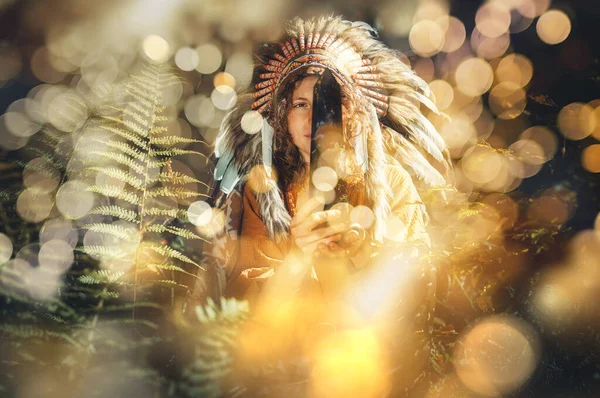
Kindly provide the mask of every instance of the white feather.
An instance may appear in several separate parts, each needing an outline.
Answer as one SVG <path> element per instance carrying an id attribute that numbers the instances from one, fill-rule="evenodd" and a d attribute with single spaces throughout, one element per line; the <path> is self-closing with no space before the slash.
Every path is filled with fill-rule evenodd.
<path id="1" fill-rule="evenodd" d="M 267 118 L 263 119 L 263 123 L 261 131 L 262 149 L 262 159 L 265 170 L 268 177 L 272 177 L 272 147 L 274 131 L 270 124 L 268 123 Z"/>

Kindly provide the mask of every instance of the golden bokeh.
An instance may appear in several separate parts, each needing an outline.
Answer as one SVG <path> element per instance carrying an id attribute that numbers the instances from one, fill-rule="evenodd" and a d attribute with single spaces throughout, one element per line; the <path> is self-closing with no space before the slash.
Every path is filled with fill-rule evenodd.
<path id="1" fill-rule="evenodd" d="M 66 272 L 70 267 L 74 260 L 74 256 L 73 249 L 70 244 L 62 240 L 54 239 L 42 244 L 38 257 L 40 266 L 52 273 L 58 273 L 60 274 Z"/>
<path id="2" fill-rule="evenodd" d="M 48 217 L 54 205 L 52 197 L 46 192 L 40 191 L 34 188 L 27 188 L 19 194 L 16 204 L 17 213 L 26 221 L 34 223 L 40 222 Z"/>
<path id="3" fill-rule="evenodd" d="M 253 192 L 258 193 L 264 193 L 269 191 L 277 187 L 277 174 L 276 169 L 272 167 L 268 169 L 265 165 L 260 164 L 253 167 L 248 174 L 248 178 L 247 183 L 249 187 Z"/>
<path id="4" fill-rule="evenodd" d="M 56 240 L 56 239 L 67 242 L 72 248 L 76 247 L 79 237 L 78 230 L 73 228 L 73 224 L 70 219 L 58 218 L 50 219 L 45 222 L 40 231 L 40 243 L 43 244 L 51 240 Z"/>
<path id="5" fill-rule="evenodd" d="M 465 150 L 472 144 L 474 144 L 477 138 L 477 132 L 469 119 L 463 115 L 459 115 L 454 117 L 449 121 L 443 124 L 439 130 L 440 134 L 444 140 L 453 158 L 459 158 L 463 155 Z"/>
<path id="6" fill-rule="evenodd" d="M 199 61 L 196 70 L 203 74 L 210 74 L 216 71 L 220 67 L 222 60 L 222 54 L 219 48 L 215 45 L 210 43 L 206 43 L 197 47 L 196 50 L 199 56 Z"/>
<path id="7" fill-rule="evenodd" d="M 195 69 L 198 65 L 200 60 L 198 53 L 193 49 L 189 47 L 181 47 L 175 54 L 174 60 L 177 67 L 184 71 L 191 71 Z"/>
<path id="8" fill-rule="evenodd" d="M 262 127 L 263 127 L 263 123 L 266 123 L 262 115 L 257 111 L 251 111 L 246 112 L 242 117 L 241 122 L 241 127 L 244 132 L 251 135 L 255 134 L 261 131 Z"/>
<path id="9" fill-rule="evenodd" d="M 409 42 L 411 47 L 415 53 L 422 57 L 429 57 L 436 54 L 441 51 L 444 45 L 444 32 L 438 24 L 430 20 L 421 20 L 412 26 L 409 36 Z"/>
<path id="10" fill-rule="evenodd" d="M 600 140 L 600 104 L 596 103 L 593 104 L 595 104 L 593 113 L 593 117 L 596 121 L 596 126 L 594 130 L 592 131 L 591 135 L 598 140 Z M 590 102 L 589 104 L 587 105 L 592 106 Z"/>
<path id="11" fill-rule="evenodd" d="M 562 108 L 558 115 L 558 127 L 562 134 L 567 138 L 573 140 L 581 140 L 589 136 L 595 129 L 598 123 L 595 117 L 596 115 L 592 107 L 584 103 L 574 102 Z"/>
<path id="12" fill-rule="evenodd" d="M 502 160 L 502 156 L 496 151 L 494 149 L 482 146 L 470 148 L 461 160 L 462 171 L 466 178 L 467 178 L 474 183 L 483 185 L 496 179 L 504 165 Z"/>
<path id="13" fill-rule="evenodd" d="M 517 7 L 518 12 L 522 15 L 528 18 L 533 19 L 541 15 L 549 9 L 550 5 L 552 0 L 522 0 Z"/>
<path id="14" fill-rule="evenodd" d="M 353 208 L 350 213 L 350 218 L 352 223 L 357 223 L 363 228 L 368 229 L 374 224 L 375 220 L 375 216 L 372 210 L 366 206 L 360 205 Z"/>
<path id="15" fill-rule="evenodd" d="M 514 119 L 521 115 L 525 109 L 526 105 L 526 94 L 524 90 L 516 84 L 511 82 L 502 82 L 494 87 L 491 91 L 489 97 L 489 106 L 491 110 L 499 119 Z"/>
<path id="16" fill-rule="evenodd" d="M 143 40 L 142 44 L 142 48 L 143 54 L 151 60 L 157 63 L 165 62 L 169 58 L 170 54 L 170 48 L 169 44 L 163 37 L 156 35 L 149 35 Z"/>
<path id="17" fill-rule="evenodd" d="M 510 26 L 511 18 L 509 9 L 501 3 L 497 2 L 488 2 L 479 8 L 476 14 L 475 19 L 477 30 L 489 38 L 495 38 L 507 32 Z"/>
<path id="18" fill-rule="evenodd" d="M 2 265 L 6 263 L 12 256 L 13 250 L 13 246 L 11 241 L 9 237 L 2 233 L 0 233 L 0 265 Z"/>
<path id="19" fill-rule="evenodd" d="M 462 46 L 465 41 L 466 37 L 466 30 L 464 24 L 458 18 L 451 16 L 442 16 L 445 26 L 445 32 L 444 43 L 442 48 L 442 52 L 451 53 L 458 50 Z M 437 24 L 443 26 L 439 20 L 435 20 Z"/>
<path id="20" fill-rule="evenodd" d="M 333 168 L 325 166 L 321 166 L 316 169 L 312 173 L 311 179 L 313 184 L 319 191 L 326 192 L 332 191 L 336 186 L 338 182 L 338 176 L 336 172 Z"/>
<path id="21" fill-rule="evenodd" d="M 546 161 L 551 159 L 557 151 L 558 147 L 558 140 L 555 133 L 551 131 L 551 130 L 544 126 L 535 126 L 527 129 L 520 134 L 519 139 L 531 140 L 537 143 L 542 149 L 544 153 L 544 157 Z"/>
<path id="22" fill-rule="evenodd" d="M 237 95 L 234 88 L 228 85 L 222 85 L 214 88 L 211 94 L 211 100 L 216 109 L 223 110 L 228 110 L 234 107 L 237 101 Z"/>
<path id="23" fill-rule="evenodd" d="M 212 213 L 212 217 L 208 223 L 204 225 L 196 226 L 196 230 L 199 234 L 207 239 L 211 239 L 215 237 L 220 235 L 225 229 L 227 221 L 227 216 L 222 210 L 217 208 L 213 208 Z"/>
<path id="24" fill-rule="evenodd" d="M 70 219 L 78 219 L 83 217 L 88 214 L 94 203 L 94 194 L 88 190 L 88 185 L 82 181 L 72 180 L 64 183 L 58 190 L 56 196 L 56 206 L 63 216 Z"/>
<path id="25" fill-rule="evenodd" d="M 422 20 L 427 20 L 434 21 L 449 14 L 449 5 L 447 0 L 423 0 L 418 2 L 418 6 L 413 16 L 413 24 Z"/>
<path id="26" fill-rule="evenodd" d="M 582 164 L 584 168 L 588 171 L 592 173 L 600 173 L 600 144 L 594 144 L 585 148 L 582 153 Z"/>
<path id="27" fill-rule="evenodd" d="M 512 392 L 520 387 L 531 375 L 537 367 L 541 355 L 539 338 L 533 328 L 524 321 L 515 317 L 505 316 L 492 316 L 480 322 L 463 336 L 460 343 L 455 346 L 454 359 L 456 374 L 463 384 L 475 393 L 487 396 L 501 396 Z"/>
<path id="28" fill-rule="evenodd" d="M 197 201 L 188 206 L 187 214 L 189 222 L 196 226 L 205 226 L 211 221 L 213 213 L 211 206 L 207 203 L 203 201 Z"/>
<path id="29" fill-rule="evenodd" d="M 447 81 L 443 80 L 435 80 L 431 82 L 430 81 L 429 86 L 435 97 L 435 103 L 439 110 L 444 110 L 449 107 L 452 103 L 454 96 L 454 92 L 452 87 Z"/>
<path id="30" fill-rule="evenodd" d="M 86 102 L 73 90 L 68 90 L 53 98 L 48 107 L 48 120 L 53 126 L 62 131 L 67 132 L 73 132 L 84 124 L 87 119 L 89 111 Z"/>
<path id="31" fill-rule="evenodd" d="M 456 70 L 455 75 L 456 85 L 459 90 L 468 95 L 473 97 L 482 95 L 490 89 L 493 82 L 493 72 L 492 68 L 488 62 L 481 58 L 468 58 L 461 62 Z"/>
<path id="32" fill-rule="evenodd" d="M 499 82 L 510 82 L 515 84 L 522 88 L 526 86 L 530 81 L 533 75 L 533 66 L 530 60 L 523 55 L 514 53 L 506 56 L 501 60 L 496 68 L 495 73 Z"/>
<path id="33" fill-rule="evenodd" d="M 17 139 L 21 139 L 25 142 L 27 142 L 29 138 L 40 130 L 40 126 L 32 121 L 24 114 L 20 112 L 9 111 L 2 115 L 0 121 L 6 129 L 5 133 Z"/>
<path id="34" fill-rule="evenodd" d="M 220 72 L 215 75 L 215 76 L 213 80 L 213 83 L 215 87 L 224 86 L 222 85 L 228 86 L 234 89 L 235 89 L 236 85 L 236 81 L 235 79 L 230 73 L 226 72 Z"/>
<path id="35" fill-rule="evenodd" d="M 553 45 L 563 42 L 569 35 L 571 31 L 571 22 L 568 16 L 562 11 L 554 9 L 546 12 L 540 16 L 536 25 L 536 31 L 541 40 L 548 44 Z"/>
<path id="36" fill-rule="evenodd" d="M 472 34 L 470 42 L 472 48 L 478 56 L 487 59 L 492 59 L 500 57 L 507 51 L 510 45 L 510 36 L 507 32 L 495 37 L 487 37 L 475 29 Z"/>
<path id="37" fill-rule="evenodd" d="M 34 188 L 40 191 L 49 193 L 55 190 L 59 183 L 60 173 L 46 158 L 38 157 L 28 162 L 23 171 L 23 184 L 29 188 Z"/>
<path id="38" fill-rule="evenodd" d="M 253 61 L 249 52 L 237 52 L 228 57 L 225 68 L 225 72 L 229 73 L 235 78 L 236 84 L 236 89 L 245 89 L 251 82 L 253 70 Z"/>
<path id="39" fill-rule="evenodd" d="M 184 112 L 187 119 L 192 125 L 199 127 L 206 127 L 210 126 L 215 118 L 215 108 L 210 98 L 208 98 L 204 95 L 198 94 L 187 98 L 184 104 Z"/>

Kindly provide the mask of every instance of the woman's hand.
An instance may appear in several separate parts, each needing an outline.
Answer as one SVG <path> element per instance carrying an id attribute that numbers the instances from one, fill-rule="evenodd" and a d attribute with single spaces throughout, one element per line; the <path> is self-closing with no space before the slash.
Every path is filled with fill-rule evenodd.
<path id="1" fill-rule="evenodd" d="M 342 235 L 340 239 L 335 241 L 329 242 L 328 243 L 324 242 L 319 243 L 316 248 L 318 256 L 330 257 L 330 258 L 342 256 L 346 256 L 350 257 L 356 255 L 366 239 L 366 230 L 358 224 L 352 224 Z"/>
<path id="2" fill-rule="evenodd" d="M 342 255 L 354 255 L 363 243 L 366 236 L 366 231 L 356 224 L 350 224 L 348 220 L 342 219 L 342 213 L 338 210 L 318 211 L 323 205 L 316 200 L 308 200 L 299 210 L 291 223 L 291 234 L 296 245 L 309 260 L 318 257 L 336 257 Z"/>
<path id="3" fill-rule="evenodd" d="M 321 211 L 323 204 L 314 199 L 309 199 L 299 207 L 297 213 L 292 220 L 290 226 L 290 231 L 295 244 L 301 251 L 308 260 L 312 259 L 316 253 L 316 249 L 319 244 L 323 244 L 328 245 L 329 243 L 339 241 L 347 228 L 341 220 L 341 212 L 338 210 L 333 210 Z"/>

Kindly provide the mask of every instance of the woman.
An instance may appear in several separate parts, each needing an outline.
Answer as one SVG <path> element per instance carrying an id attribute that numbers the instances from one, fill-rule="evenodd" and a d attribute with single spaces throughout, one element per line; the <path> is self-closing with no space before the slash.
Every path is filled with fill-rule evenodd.
<path id="1" fill-rule="evenodd" d="M 426 229 L 427 215 L 415 183 L 422 189 L 445 184 L 444 174 L 449 168 L 448 154 L 442 139 L 419 110 L 420 103 L 435 111 L 435 107 L 428 97 L 428 88 L 395 53 L 377 40 L 375 31 L 365 23 L 351 23 L 338 17 L 305 20 L 296 18 L 287 25 L 287 37 L 278 45 L 264 45 L 263 64 L 257 66 L 255 93 L 238 97 L 238 105 L 224 120 L 215 153 L 219 160 L 215 172 L 214 206 L 222 210 L 227 220 L 224 232 L 212 242 L 204 261 L 206 267 L 217 270 L 219 291 L 215 294 L 249 300 L 253 306 L 271 309 L 301 297 L 309 306 L 295 306 L 297 313 L 312 312 L 303 321 L 319 324 L 325 322 L 340 327 L 354 327 L 394 311 L 400 311 L 425 321 L 435 285 L 431 269 L 417 261 L 430 244 Z M 310 169 L 319 166 L 311 163 L 311 143 L 314 87 L 324 73 L 332 73 L 342 90 L 342 129 L 333 135 L 335 159 L 322 159 L 338 173 L 336 188 L 344 184 L 348 202 L 324 211 L 322 201 L 309 196 Z M 398 310 L 398 302 L 404 302 L 404 309 Z M 322 302 L 326 310 L 316 310 Z M 260 133 L 254 126 L 259 119 Z"/>

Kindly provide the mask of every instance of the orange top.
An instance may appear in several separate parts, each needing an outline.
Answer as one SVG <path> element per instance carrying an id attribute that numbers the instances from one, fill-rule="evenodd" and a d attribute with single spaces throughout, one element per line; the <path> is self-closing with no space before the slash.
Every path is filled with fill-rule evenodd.
<path id="1" fill-rule="evenodd" d="M 241 232 L 239 238 L 239 254 L 232 264 L 227 264 L 229 272 L 225 295 L 241 299 L 247 299 L 251 304 L 255 302 L 265 282 L 275 274 L 278 267 L 288 255 L 293 246 L 291 239 L 276 242 L 269 238 L 267 230 L 259 214 L 259 207 L 252 190 L 246 185 L 243 190 L 243 214 L 241 224 Z M 426 212 L 410 176 L 402 167 L 389 165 L 386 172 L 393 196 L 391 207 L 391 215 L 402 221 L 405 232 L 395 233 L 394 241 L 398 241 L 399 236 L 403 237 L 405 242 L 428 245 L 430 241 L 425 228 L 426 224 Z M 350 259 L 355 270 L 367 266 L 374 248 L 368 244 L 364 244 L 358 253 Z M 291 215 L 295 212 L 295 202 L 299 190 L 297 186 L 285 193 Z M 350 203 L 362 204 L 363 195 L 357 191 L 353 192 L 349 189 L 348 195 Z M 317 279 L 313 272 L 312 280 Z"/>

